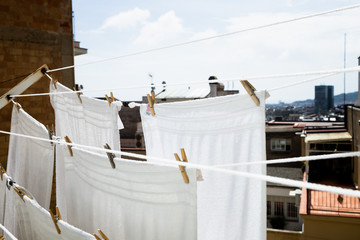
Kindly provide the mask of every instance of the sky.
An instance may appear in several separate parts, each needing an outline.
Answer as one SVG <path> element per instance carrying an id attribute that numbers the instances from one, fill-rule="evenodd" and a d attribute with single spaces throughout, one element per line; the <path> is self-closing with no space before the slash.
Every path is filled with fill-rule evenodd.
<path id="1" fill-rule="evenodd" d="M 175 88 L 208 88 L 208 84 L 191 84 L 191 82 L 207 81 L 210 76 L 215 76 L 219 79 L 242 79 L 253 76 L 281 74 L 339 69 L 346 67 L 357 67 L 360 54 L 360 8 L 330 14 L 270 27 L 167 49 L 121 58 L 106 62 L 82 65 L 101 60 L 203 38 L 267 24 L 353 5 L 360 4 L 360 1 L 344 0 L 256 0 L 250 1 L 228 0 L 216 1 L 212 0 L 150 1 L 138 0 L 126 1 L 106 0 L 102 1 L 88 0 L 73 0 L 75 40 L 80 41 L 81 46 L 88 49 L 87 55 L 75 56 L 75 82 L 84 86 L 84 90 L 103 89 L 113 89 L 134 86 L 143 86 L 151 83 L 160 84 L 165 80 L 168 84 L 183 82 L 187 85 Z M 286 78 L 254 79 L 249 82 L 258 90 L 269 89 L 270 96 L 266 103 L 290 102 L 314 98 L 314 85 L 334 85 L 335 94 L 358 91 L 357 72 L 338 75 L 304 84 L 276 90 L 271 89 L 315 77 L 309 76 Z M 113 91 L 115 97 L 123 101 L 137 101 L 150 92 L 150 88 L 136 88 Z M 245 93 L 239 81 L 224 83 L 226 89 L 235 89 Z M 98 97 L 110 92 L 99 91 L 85 94 Z M 154 92 L 159 92 L 163 89 L 158 87 Z"/>

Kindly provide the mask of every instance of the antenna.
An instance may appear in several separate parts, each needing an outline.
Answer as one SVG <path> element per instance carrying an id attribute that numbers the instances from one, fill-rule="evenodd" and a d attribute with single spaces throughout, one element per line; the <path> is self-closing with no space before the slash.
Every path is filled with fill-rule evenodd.
<path id="1" fill-rule="evenodd" d="M 346 33 L 344 33 L 344 70 L 346 67 Z M 345 108 L 346 100 L 346 74 L 344 71 L 344 106 Z"/>
<path id="2" fill-rule="evenodd" d="M 151 87 L 151 92 L 154 92 L 155 90 L 154 82 L 153 79 L 153 75 L 150 73 L 148 73 L 149 79 L 150 77 Z"/>

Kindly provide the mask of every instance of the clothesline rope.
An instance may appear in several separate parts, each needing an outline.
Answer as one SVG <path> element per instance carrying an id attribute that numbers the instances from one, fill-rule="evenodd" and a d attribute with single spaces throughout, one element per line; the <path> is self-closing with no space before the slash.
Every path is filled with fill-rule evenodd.
<path id="1" fill-rule="evenodd" d="M 40 96 L 56 95 L 67 94 L 91 92 L 112 91 L 131 89 L 148 88 L 155 87 L 176 86 L 196 84 L 205 84 L 223 82 L 227 82 L 245 80 L 257 80 L 261 79 L 282 78 L 298 77 L 314 75 L 324 75 L 319 77 L 308 79 L 287 85 L 280 87 L 274 88 L 268 90 L 279 90 L 279 89 L 308 82 L 313 81 L 331 76 L 342 73 L 353 72 L 360 72 L 360 66 L 355 67 L 339 69 L 324 70 L 320 71 L 302 72 L 283 74 L 279 74 L 251 76 L 245 76 L 238 78 L 209 80 L 205 81 L 195 81 L 186 83 L 182 82 L 166 84 L 144 85 L 137 85 L 125 87 L 117 88 L 105 89 L 101 89 L 85 90 L 77 91 L 45 93 L 28 94 L 10 95 L 12 98 Z M 51 81 L 53 79 L 47 74 L 48 78 L 49 77 Z"/>
<path id="2" fill-rule="evenodd" d="M 358 152 L 337 153 L 331 154 L 318 155 L 310 156 L 306 156 L 289 158 L 285 158 L 273 160 L 258 161 L 241 163 L 230 164 L 214 165 L 214 167 L 222 167 L 220 168 L 234 167 L 248 165 L 252 165 L 263 164 L 267 165 L 285 163 L 289 163 L 300 162 L 318 160 L 324 160 L 338 158 L 356 157 L 360 157 L 360 151 Z"/>
<path id="3" fill-rule="evenodd" d="M 17 240 L 17 238 L 9 231 L 1 224 L 0 223 L 0 227 L 7 235 L 8 236 L 13 240 Z"/>
<path id="4" fill-rule="evenodd" d="M 339 73 L 330 73 L 332 74 L 328 74 L 321 76 L 312 78 L 303 80 L 288 84 L 277 87 L 270 89 L 268 89 L 269 92 L 274 91 L 290 87 L 303 84 L 314 81 L 318 80 L 332 76 L 334 76 L 338 74 Z"/>
<path id="5" fill-rule="evenodd" d="M 231 32 L 198 39 L 174 44 L 165 46 L 136 52 L 122 55 L 120 56 L 109 58 L 104 59 L 81 64 L 68 66 L 50 70 L 47 72 L 55 72 L 82 66 L 110 61 L 137 55 L 145 54 L 147 53 L 178 47 L 188 45 L 195 43 L 214 39 L 218 38 L 225 37 L 237 34 L 251 31 L 270 27 L 288 23 L 306 19 L 337 12 L 358 8 L 360 7 L 360 3 L 356 5 L 353 5 L 345 7 L 335 9 L 322 12 L 289 19 L 268 24 L 256 26 L 256 27 L 247 28 Z"/>
<path id="6" fill-rule="evenodd" d="M 26 135 L 8 132 L 0 130 L 0 133 L 22 137 L 28 138 L 41 141 L 50 142 L 62 145 L 70 146 L 103 152 L 106 153 L 108 152 L 125 156 L 132 157 L 145 160 L 149 159 L 165 165 L 173 166 L 177 166 L 181 165 L 186 167 L 190 167 L 199 169 L 212 171 L 219 172 L 226 174 L 244 177 L 251 178 L 283 185 L 299 187 L 300 188 L 304 188 L 321 191 L 329 192 L 356 197 L 360 197 L 360 191 L 325 185 L 305 182 L 277 177 L 270 176 L 238 171 L 225 169 L 214 166 L 190 163 L 191 162 L 180 162 L 173 160 L 131 153 L 100 148 L 73 143 L 68 143 L 63 140 L 53 140 Z"/>

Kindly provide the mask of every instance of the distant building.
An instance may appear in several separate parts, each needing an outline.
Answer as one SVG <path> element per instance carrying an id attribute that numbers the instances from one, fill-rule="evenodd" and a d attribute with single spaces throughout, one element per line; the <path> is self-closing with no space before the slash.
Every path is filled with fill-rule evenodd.
<path id="1" fill-rule="evenodd" d="M 334 107 L 334 86 L 321 85 L 319 86 L 315 86 L 315 113 L 327 113 L 330 109 Z"/>

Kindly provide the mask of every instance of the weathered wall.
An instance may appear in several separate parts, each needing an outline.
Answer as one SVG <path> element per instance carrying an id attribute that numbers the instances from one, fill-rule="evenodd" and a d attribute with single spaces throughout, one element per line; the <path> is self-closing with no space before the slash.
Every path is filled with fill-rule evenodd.
<path id="1" fill-rule="evenodd" d="M 72 20 L 72 4 L 71 0 L 34 0 L 30 1 L 22 0 L 2 0 L 0 3 L 0 96 L 1 96 L 31 73 L 46 63 L 51 69 L 63 66 L 73 65 L 73 43 Z M 26 111 L 36 119 L 46 125 L 51 125 L 54 121 L 54 114 L 49 101 L 49 97 L 29 97 L 14 99 L 19 102 Z M 8 104 L 7 106 L 0 110 L 0 129 L 6 131 L 10 131 L 11 112 L 12 104 Z M 53 77 L 71 88 L 74 84 L 74 74 L 73 70 L 68 70 L 53 74 Z M 8 146 L 9 136 L 0 134 L 0 161 L 5 168 L 7 160 Z M 49 86 L 49 80 L 45 77 L 28 89 L 26 93 L 48 92 Z"/>
<path id="2" fill-rule="evenodd" d="M 336 240 L 341 239 L 352 240 L 356 240 L 360 239 L 360 218 L 341 217 L 327 216 L 306 215 L 302 215 L 304 222 L 304 239 L 311 239 L 318 240 L 316 239 Z"/>
<path id="3" fill-rule="evenodd" d="M 360 108 L 356 107 L 349 106 L 347 109 L 347 127 L 350 134 L 352 135 L 353 139 L 353 151 L 360 151 Z M 354 158 L 353 171 L 353 180 L 357 188 L 360 186 L 360 160 L 359 156 Z"/>

